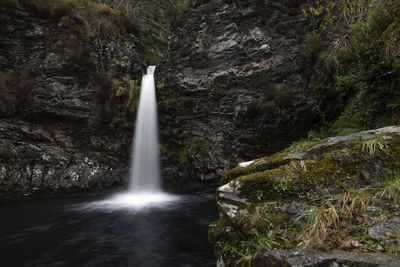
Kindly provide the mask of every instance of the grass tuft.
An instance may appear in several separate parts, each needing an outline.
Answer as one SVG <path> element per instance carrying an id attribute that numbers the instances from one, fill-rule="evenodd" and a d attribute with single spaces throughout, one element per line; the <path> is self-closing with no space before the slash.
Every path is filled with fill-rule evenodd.
<path id="1" fill-rule="evenodd" d="M 397 203 L 399 203 L 400 197 L 400 174 L 398 173 L 392 177 L 388 179 L 387 180 L 384 184 L 382 196 L 385 194 L 389 194 L 388 195 L 391 199 Z"/>
<path id="2" fill-rule="evenodd" d="M 363 136 L 361 136 L 361 140 L 357 141 L 355 141 L 356 145 L 356 147 L 369 154 L 372 156 L 377 152 L 380 151 L 384 151 L 387 147 L 387 143 L 383 136 L 384 135 L 378 135 L 372 138 L 366 138 Z"/>
<path id="3" fill-rule="evenodd" d="M 367 188 L 357 189 L 349 189 L 343 196 L 342 203 L 343 201 L 342 208 L 344 212 L 344 213 L 348 220 L 353 221 L 355 221 L 357 217 L 361 216 L 362 215 L 366 212 L 366 209 L 369 204 L 372 197 L 371 193 L 370 188 L 366 187 Z"/>
<path id="4" fill-rule="evenodd" d="M 329 207 L 314 207 L 302 213 L 297 219 L 297 221 L 303 218 L 307 219 L 306 220 L 306 226 L 297 238 L 303 241 L 298 245 L 308 247 L 314 245 L 320 245 L 325 239 L 330 229 L 339 227 L 340 221 L 339 213 L 336 207 L 332 205 L 327 206 Z"/>

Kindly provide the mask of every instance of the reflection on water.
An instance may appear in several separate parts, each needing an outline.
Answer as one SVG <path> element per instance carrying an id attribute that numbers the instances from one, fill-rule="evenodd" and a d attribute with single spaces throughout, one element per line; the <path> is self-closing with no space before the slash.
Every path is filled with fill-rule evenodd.
<path id="1" fill-rule="evenodd" d="M 7 204 L 1 204 L 0 209 L 1 226 L 0 231 L 0 266 L 215 266 L 215 261 L 212 249 L 207 240 L 207 231 L 209 223 L 216 219 L 217 213 L 213 196 L 184 196 L 174 197 L 167 195 L 158 197 L 167 197 L 168 205 L 157 206 L 153 203 L 145 208 L 139 205 L 130 208 L 126 201 L 129 196 L 121 195 L 109 198 L 91 199 L 69 199 L 37 201 Z M 112 208 L 112 203 L 120 203 Z"/>

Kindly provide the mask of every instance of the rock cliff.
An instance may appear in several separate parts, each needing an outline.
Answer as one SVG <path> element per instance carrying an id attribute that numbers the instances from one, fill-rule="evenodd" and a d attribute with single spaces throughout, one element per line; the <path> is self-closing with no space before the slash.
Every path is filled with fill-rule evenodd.
<path id="1" fill-rule="evenodd" d="M 164 173 L 164 177 L 169 181 L 181 181 L 189 177 L 205 180 L 218 178 L 225 171 L 241 161 L 278 151 L 294 140 L 307 133 L 319 119 L 313 103 L 312 94 L 307 88 L 310 63 L 304 53 L 305 41 L 310 34 L 308 23 L 301 13 L 303 1 L 299 0 L 275 1 L 250 1 L 215 0 L 211 1 L 193 1 L 193 7 L 175 20 L 169 45 L 170 50 L 165 64 L 162 64 L 158 75 L 158 88 Z"/>
<path id="2" fill-rule="evenodd" d="M 137 90 L 137 80 L 141 75 L 141 64 L 135 45 L 129 38 L 129 25 L 119 25 L 112 19 L 113 13 L 105 13 L 99 21 L 82 8 L 66 8 L 40 9 L 40 5 L 4 4 L 0 5 L 0 104 L 0 198 L 18 198 L 24 196 L 36 196 L 78 191 L 111 186 L 122 182 L 127 164 L 130 149 L 132 113 L 127 112 L 129 103 L 123 93 L 127 90 Z M 116 94 L 117 88 L 121 95 Z M 125 125 L 128 117 L 129 124 Z"/>
<path id="3" fill-rule="evenodd" d="M 0 21 L 2 37 L 0 41 L 1 136 L 3 141 L 2 174 L 3 195 L 29 195 L 35 192 L 59 191 L 103 187 L 123 181 L 129 155 L 133 120 L 143 65 L 140 58 L 150 61 L 160 57 L 162 45 L 151 48 L 140 46 L 142 38 L 147 47 L 157 34 L 152 24 L 145 27 L 148 31 L 139 36 L 137 25 L 106 6 L 56 6 L 68 1 L 43 6 L 46 1 L 18 3 L 10 0 L 2 4 Z M 308 22 L 301 13 L 303 1 L 298 0 L 278 1 L 240 1 L 214 0 L 210 1 L 193 1 L 191 6 L 177 15 L 173 23 L 168 52 L 158 66 L 157 79 L 161 137 L 162 174 L 166 182 L 173 187 L 190 186 L 197 181 L 215 181 L 225 171 L 241 161 L 277 151 L 307 133 L 319 120 L 312 95 L 307 88 L 310 64 L 303 50 L 310 33 Z M 164 37 L 168 27 L 162 27 Z M 92 168 L 99 169 L 94 175 Z M 156 55 L 151 54 L 155 48 Z"/>

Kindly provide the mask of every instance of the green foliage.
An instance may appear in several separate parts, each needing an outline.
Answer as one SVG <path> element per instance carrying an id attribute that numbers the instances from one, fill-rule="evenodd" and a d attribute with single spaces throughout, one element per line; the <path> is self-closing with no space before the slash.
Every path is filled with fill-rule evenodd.
<path id="1" fill-rule="evenodd" d="M 289 147 L 289 150 L 293 151 L 298 150 L 303 150 L 308 148 L 316 144 L 316 141 L 307 138 L 305 139 L 301 139 L 292 143 Z"/>
<path id="2" fill-rule="evenodd" d="M 384 185 L 382 195 L 387 194 L 391 199 L 397 203 L 399 203 L 400 199 L 400 174 L 398 173 L 388 178 Z"/>
<path id="3" fill-rule="evenodd" d="M 326 1 L 322 0 L 314 2 L 314 4 L 303 10 L 304 15 L 311 18 L 313 20 L 319 19 L 319 24 L 321 28 L 325 29 L 331 25 L 335 23 L 339 23 L 343 21 L 348 25 L 353 25 L 353 24 L 366 19 L 374 12 L 374 8 L 382 4 L 382 1 L 376 0 L 348 0 Z"/>
<path id="4" fill-rule="evenodd" d="M 279 245 L 276 239 L 276 237 L 279 229 L 278 227 L 269 233 L 265 235 L 262 235 L 255 231 L 254 232 L 256 236 L 257 237 L 255 242 L 256 254 L 261 253 L 261 252 L 270 250 Z"/>
<path id="5" fill-rule="evenodd" d="M 116 90 L 115 95 L 120 98 L 119 106 L 119 110 L 123 111 L 124 112 L 131 113 L 135 111 L 137 107 L 139 99 L 140 87 L 139 81 L 137 80 L 132 80 L 129 75 L 125 75 L 123 78 L 119 83 L 118 89 Z"/>
<path id="6" fill-rule="evenodd" d="M 237 247 L 233 246 L 232 245 L 228 243 L 223 243 L 225 244 L 222 244 L 219 250 L 219 256 L 222 256 L 227 257 L 234 258 L 238 257 L 239 253 L 239 249 L 238 251 Z"/>
<path id="7" fill-rule="evenodd" d="M 353 93 L 356 88 L 355 88 L 358 81 L 358 75 L 351 72 L 350 72 L 345 76 L 338 76 L 336 79 L 336 89 L 342 97 L 343 96 L 348 96 L 352 94 L 350 93 Z"/>
<path id="8" fill-rule="evenodd" d="M 308 139 L 312 141 L 320 141 L 327 138 L 331 136 L 329 132 L 326 128 L 323 127 L 317 130 L 311 130 L 308 134 Z"/>
<path id="9" fill-rule="evenodd" d="M 369 154 L 372 156 L 373 155 L 378 151 L 384 151 L 387 147 L 387 141 L 385 140 L 383 135 L 377 135 L 377 136 L 370 138 L 366 138 L 363 136 L 361 136 L 361 140 L 359 141 L 355 141 L 356 147 Z"/>
<path id="10" fill-rule="evenodd" d="M 332 110 L 341 111 L 336 118 L 323 122 L 332 134 L 345 134 L 361 130 L 380 127 L 390 124 L 396 124 L 400 122 L 400 84 L 400 22 L 400 2 L 392 0 L 339 0 L 335 1 L 317 1 L 304 12 L 309 17 L 318 17 L 322 29 L 316 30 L 323 36 L 328 36 L 330 45 L 328 50 L 320 52 L 324 57 L 318 56 L 318 62 L 325 61 L 326 76 L 321 75 L 311 84 L 324 84 L 316 89 L 325 95 L 330 94 L 336 95 L 335 100 L 329 104 L 331 110 L 322 111 L 322 117 L 333 115 L 324 113 Z"/>

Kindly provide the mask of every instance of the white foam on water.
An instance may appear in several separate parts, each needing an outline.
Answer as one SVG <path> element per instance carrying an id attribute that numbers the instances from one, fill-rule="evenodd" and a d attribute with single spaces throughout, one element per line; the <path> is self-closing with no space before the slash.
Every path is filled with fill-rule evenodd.
<path id="1" fill-rule="evenodd" d="M 126 193 L 121 193 L 114 195 L 107 199 L 101 200 L 79 205 L 76 209 L 83 210 L 107 210 L 105 211 L 124 210 L 138 211 L 152 208 L 159 208 L 167 206 L 180 201 L 180 197 L 173 195 L 161 192 L 148 192 L 132 193 L 128 192 Z"/>

